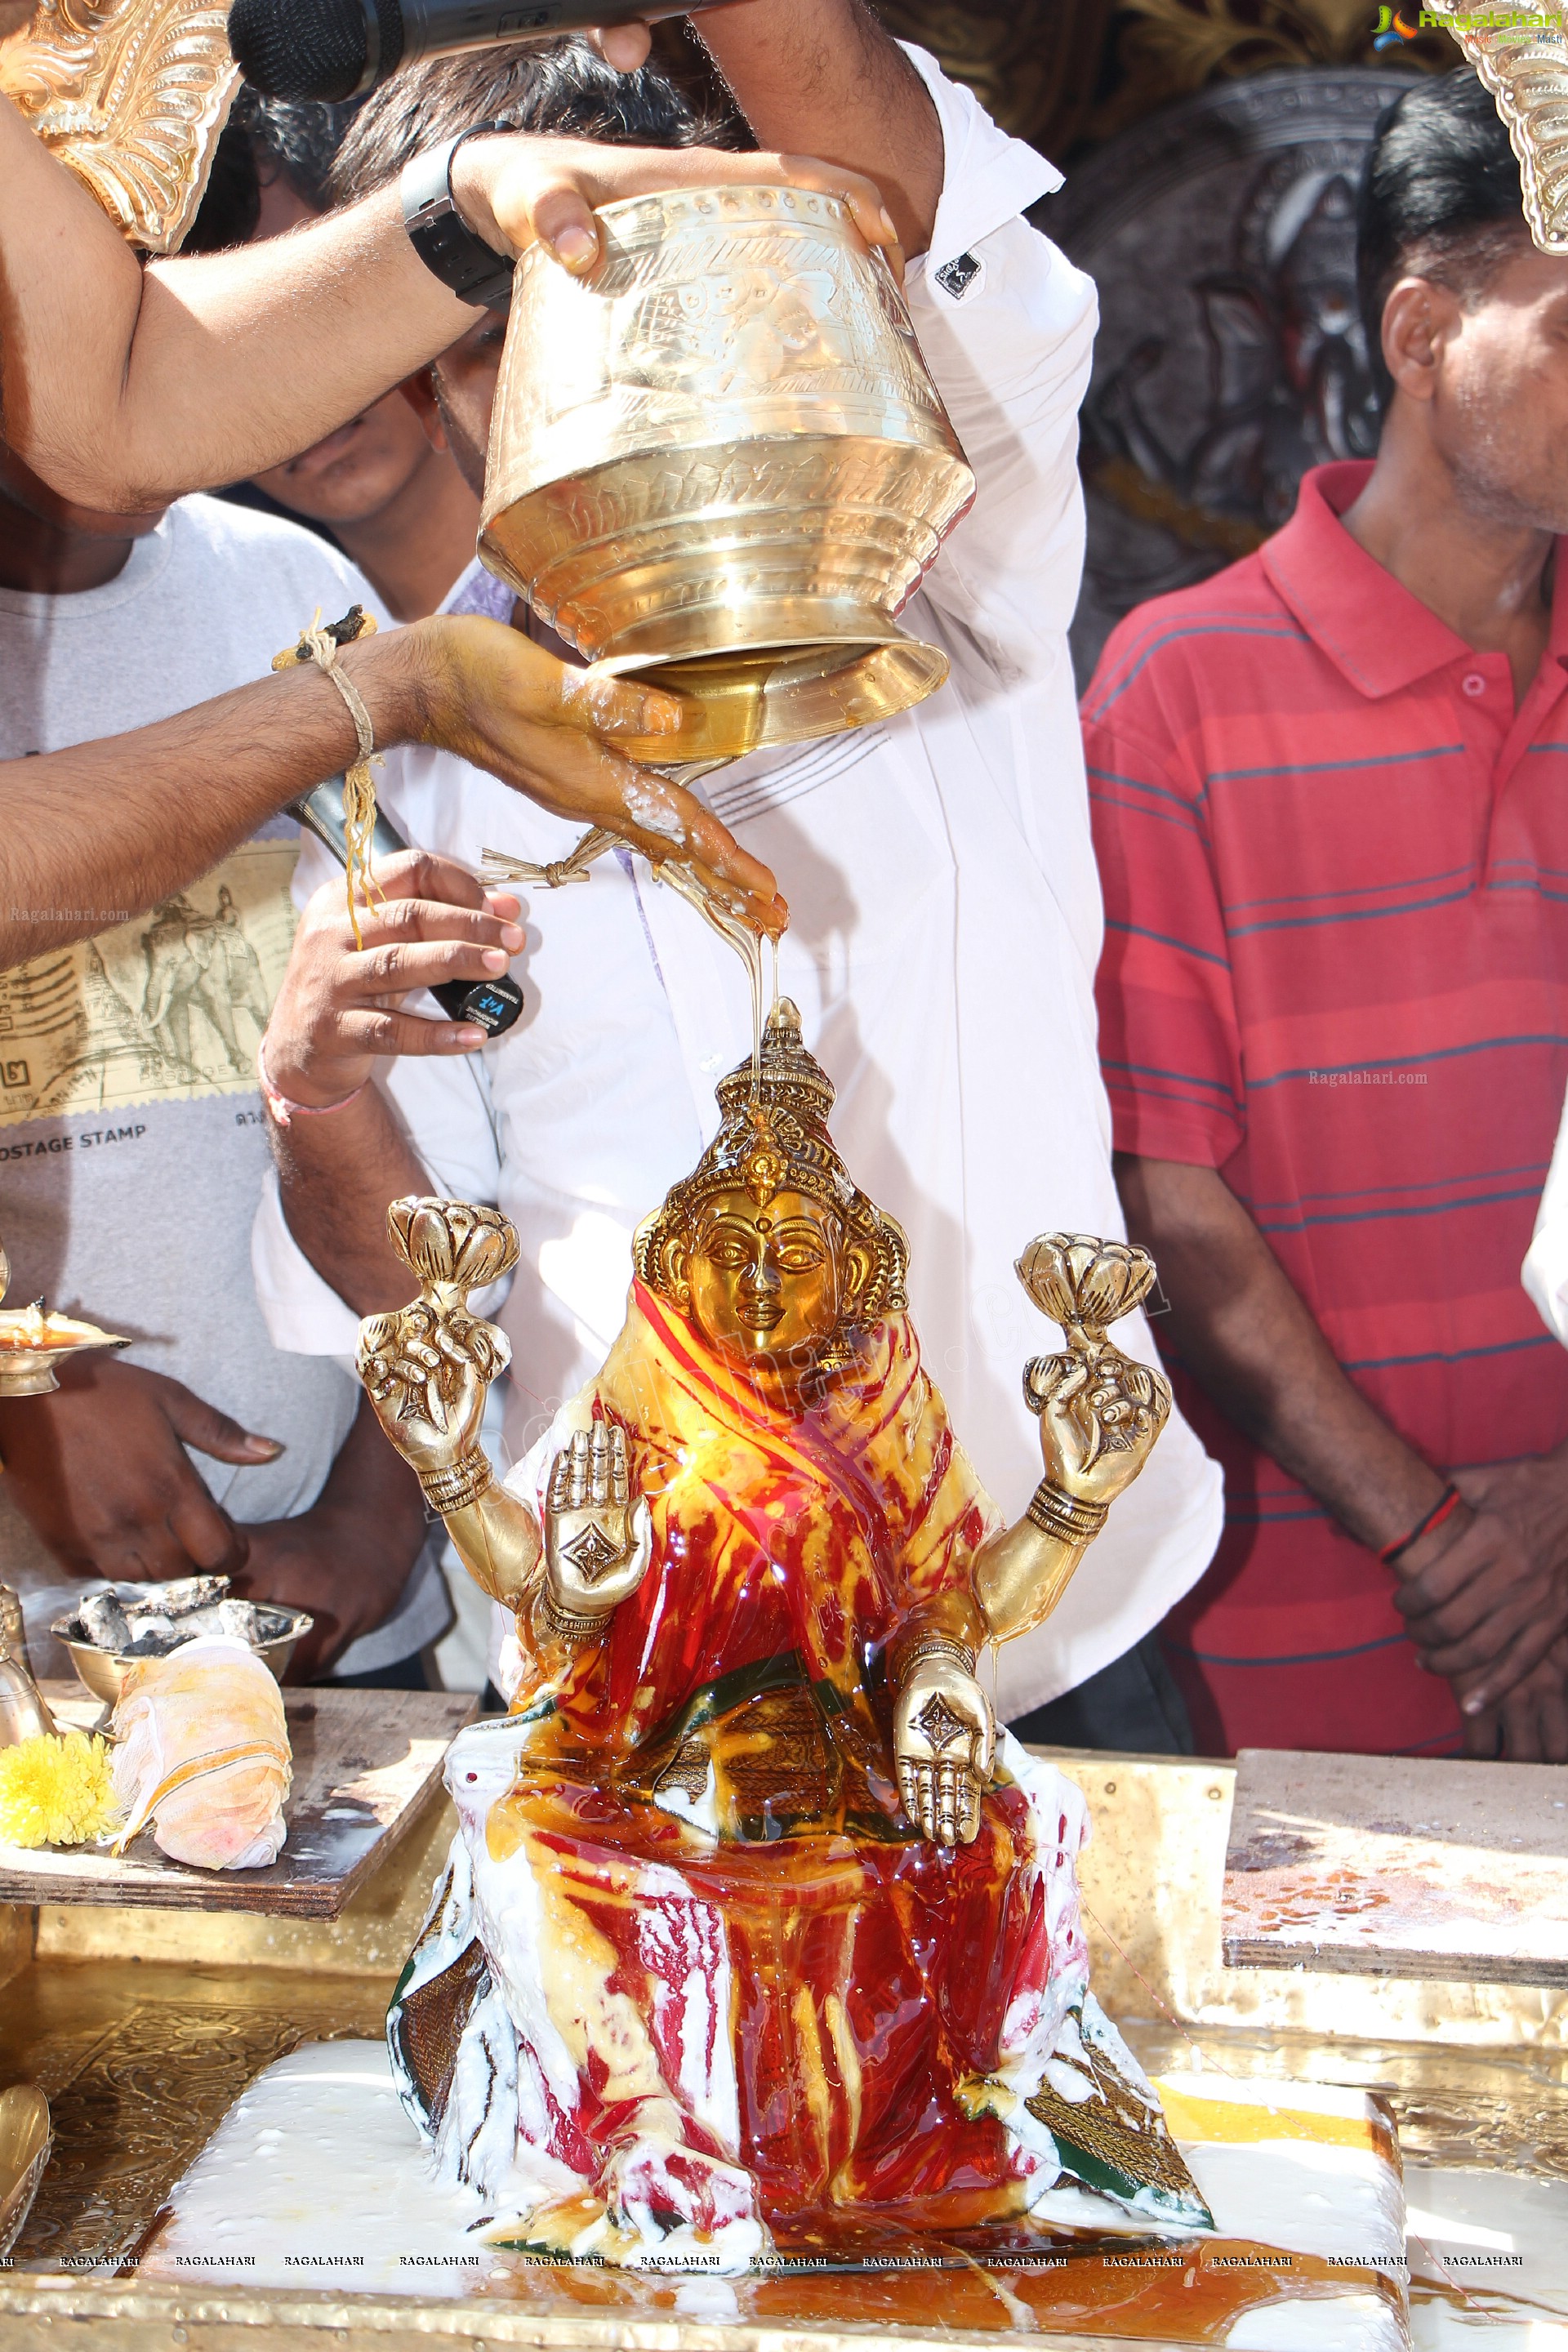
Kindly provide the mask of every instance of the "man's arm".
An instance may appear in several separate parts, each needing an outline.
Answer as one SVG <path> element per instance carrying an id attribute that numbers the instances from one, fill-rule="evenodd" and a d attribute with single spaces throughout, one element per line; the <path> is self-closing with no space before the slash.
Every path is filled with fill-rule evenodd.
<path id="1" fill-rule="evenodd" d="M 380 901 L 361 916 L 361 944 L 356 942 L 335 884 L 318 889 L 304 909 L 268 1024 L 265 1048 L 268 1076 L 281 1096 L 312 1114 L 270 1123 L 284 1212 L 292 1238 L 321 1278 L 359 1316 L 395 1312 L 408 1304 L 409 1271 L 389 1239 L 385 1212 L 394 1199 L 431 1192 L 431 1180 L 373 1076 L 377 1064 L 402 1055 L 459 1056 L 483 1045 L 482 1032 L 403 1010 L 407 993 L 451 980 L 489 978 L 523 943 L 515 898 L 485 891 L 467 870 L 447 859 L 418 852 L 377 865 Z"/>
<path id="2" fill-rule="evenodd" d="M 943 142 L 934 107 L 916 68 L 861 0 L 795 0 L 789 8 L 747 4 L 707 13 L 693 24 L 760 142 L 766 150 L 808 152 L 861 173 L 878 183 L 904 251 L 915 256 L 926 250 L 943 184 Z"/>
<path id="3" fill-rule="evenodd" d="M 0 394 L 7 443 L 59 494 L 103 511 L 132 512 L 272 467 L 340 426 L 463 335 L 476 317 L 424 267 L 406 239 L 395 189 L 284 236 L 226 254 L 140 264 L 101 208 L 43 146 L 8 100 L 0 100 Z M 892 241 L 876 187 L 840 167 L 795 157 L 603 147 L 585 142 L 511 134 L 470 141 L 458 152 L 452 182 L 463 216 L 499 250 L 521 251 L 536 239 L 575 275 L 590 275 L 599 257 L 593 206 L 660 187 L 769 180 L 843 193 L 870 242 Z"/>
<path id="4" fill-rule="evenodd" d="M 1154 1255 L 1172 1313 L 1165 1328 L 1174 1351 L 1228 1418 L 1322 1503 L 1349 1532 L 1375 1551 L 1398 1541 L 1441 1501 L 1446 1481 L 1384 1422 L 1351 1382 L 1248 1213 L 1213 1168 L 1119 1153 L 1115 1165 L 1131 1234 Z M 1489 1752 L 1497 1732 L 1489 1712 L 1538 1668 L 1568 1622 L 1568 1461 L 1550 1458 L 1458 1476 L 1467 1502 L 1397 1561 L 1395 1599 L 1429 1668 L 1452 1679 L 1480 1752 Z"/>
<path id="5" fill-rule="evenodd" d="M 0 763 L 0 970 L 132 918 L 212 867 L 278 809 L 343 768 L 358 752 L 354 727 L 337 688 L 315 667 L 302 667 L 265 678 L 148 728 L 57 752 Z M 679 708 L 658 691 L 586 677 L 497 622 L 444 616 L 349 646 L 339 658 L 368 708 L 378 746 L 424 740 L 457 751 L 559 814 L 618 833 L 651 856 L 679 857 L 734 911 L 775 930 L 784 917 L 770 876 L 690 794 L 624 760 L 609 747 L 616 734 L 679 730 Z"/>
<path id="6" fill-rule="evenodd" d="M 241 1531 L 249 1553 L 234 1586 L 240 1595 L 307 1611 L 316 1622 L 290 1660 L 290 1680 L 306 1682 L 328 1671 L 354 1640 L 386 1622 L 400 1601 L 427 1533 L 424 1502 L 416 1477 L 386 1440 L 366 1398 L 314 1504 L 293 1517 L 247 1525 Z"/>

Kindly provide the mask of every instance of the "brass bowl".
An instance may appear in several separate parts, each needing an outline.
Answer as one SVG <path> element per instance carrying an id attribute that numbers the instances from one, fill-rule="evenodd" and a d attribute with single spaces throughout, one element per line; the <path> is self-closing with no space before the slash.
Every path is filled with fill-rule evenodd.
<path id="1" fill-rule="evenodd" d="M 534 247 L 520 258 L 493 418 L 479 546 L 482 559 L 593 664 L 644 674 L 695 698 L 691 725 L 678 740 L 680 760 L 726 759 L 758 747 L 838 732 L 911 707 L 943 681 L 945 655 L 904 635 L 895 619 L 973 496 L 973 478 L 926 368 L 901 294 L 883 257 L 867 249 L 838 199 L 802 190 L 762 186 L 672 192 L 611 204 L 599 212 L 605 257 L 591 284 L 574 279 Z M 635 757 L 668 761 L 671 738 L 623 746 Z"/>
<path id="2" fill-rule="evenodd" d="M 33 2084 L 20 2084 L 0 2093 L 0 2259 L 8 2254 L 21 2232 L 35 2198 L 50 2151 L 52 2137 L 47 2100 L 41 2089 Z"/>
<path id="3" fill-rule="evenodd" d="M 145 1659 L 128 1657 L 101 1648 L 82 1637 L 77 1619 L 73 1616 L 56 1622 L 49 1630 L 68 1651 L 78 1676 L 89 1693 L 111 1708 L 119 1704 L 126 1679 L 135 1667 L 149 1662 Z M 279 1607 L 276 1613 L 288 1620 L 287 1630 L 266 1643 L 255 1645 L 253 1651 L 280 1682 L 297 1643 L 313 1625 L 313 1618 L 306 1612 Z M 258 1601 L 257 1607 L 271 1607 L 275 1605 Z M 177 1656 L 178 1649 L 167 1654 Z"/>

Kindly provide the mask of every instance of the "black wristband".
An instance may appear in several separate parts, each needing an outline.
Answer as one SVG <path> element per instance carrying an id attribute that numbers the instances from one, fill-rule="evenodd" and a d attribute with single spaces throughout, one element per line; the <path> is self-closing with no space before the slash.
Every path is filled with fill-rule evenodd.
<path id="1" fill-rule="evenodd" d="M 458 148 L 468 139 L 506 127 L 494 121 L 477 124 L 413 158 L 404 170 L 399 184 L 405 226 L 412 245 L 426 267 L 465 302 L 497 310 L 508 309 L 511 297 L 514 259 L 498 253 L 464 222 L 457 208 L 450 184 L 451 164 Z"/>

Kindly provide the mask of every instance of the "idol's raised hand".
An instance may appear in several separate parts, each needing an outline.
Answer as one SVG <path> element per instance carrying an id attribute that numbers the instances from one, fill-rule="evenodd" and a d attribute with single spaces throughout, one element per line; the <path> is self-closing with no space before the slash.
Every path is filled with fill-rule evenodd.
<path id="1" fill-rule="evenodd" d="M 423 1298 L 396 1313 L 368 1318 L 361 1323 L 357 1369 L 383 1427 L 395 1445 L 421 1475 L 450 1469 L 477 1449 L 489 1385 L 510 1360 L 510 1345 L 498 1327 L 459 1312 L 445 1312 Z"/>
<path id="2" fill-rule="evenodd" d="M 547 1630 L 581 1638 L 602 1626 L 617 1605 L 638 1588 L 651 1556 L 647 1503 L 633 1492 L 626 1434 L 620 1424 L 600 1421 L 574 1433 L 554 1458 L 547 1492 L 544 1538 L 546 1597 L 553 1622 Z"/>
<path id="3" fill-rule="evenodd" d="M 516 1231 L 497 1210 L 453 1200 L 412 1195 L 393 1202 L 386 1212 L 389 1234 L 395 1251 L 419 1281 L 419 1297 L 400 1311 L 366 1318 L 359 1328 L 358 1370 L 385 1432 L 426 1483 L 426 1496 L 440 1507 L 459 1502 L 445 1475 L 458 1465 L 481 1463 L 479 1443 L 486 1391 L 511 1360 L 510 1344 L 500 1328 L 468 1312 L 468 1295 L 498 1280 L 515 1266 L 519 1255 Z"/>
<path id="4" fill-rule="evenodd" d="M 416 643 L 427 718 L 418 736 L 482 767 L 558 816 L 613 834 L 658 864 L 670 863 L 686 870 L 718 908 L 752 929 L 777 936 L 788 919 L 769 869 L 741 848 L 725 827 L 685 788 L 623 756 L 616 740 L 637 740 L 644 756 L 651 738 L 679 763 L 686 707 L 678 695 L 566 665 L 519 631 L 481 616 L 444 616 L 414 625 L 405 635 Z"/>
<path id="5" fill-rule="evenodd" d="M 1094 1354 L 1068 1353 L 1032 1360 L 1025 1372 L 1025 1399 L 1039 1418 L 1040 1444 L 1046 1476 L 1055 1487 L 1076 1500 L 1104 1507 L 1124 1490 L 1139 1474 L 1172 1409 L 1170 1386 L 1160 1373 L 1130 1359 L 1108 1341 Z"/>
<path id="6" fill-rule="evenodd" d="M 894 1752 L 904 1810 L 925 1838 L 944 1846 L 973 1841 L 979 1827 L 981 1800 L 992 1772 L 995 1729 L 990 1703 L 955 1644 L 943 1644 L 921 1654 L 918 1648 L 899 1685 L 894 1718 Z"/>

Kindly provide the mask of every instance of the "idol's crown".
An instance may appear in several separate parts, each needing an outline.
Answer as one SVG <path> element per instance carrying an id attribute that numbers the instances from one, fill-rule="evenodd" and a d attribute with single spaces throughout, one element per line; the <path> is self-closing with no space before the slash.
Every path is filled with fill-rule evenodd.
<path id="1" fill-rule="evenodd" d="M 750 1055 L 716 1087 L 721 1126 L 691 1174 L 672 1187 L 661 1209 L 640 1228 L 636 1244 L 637 1272 L 652 1287 L 664 1287 L 670 1247 L 694 1243 L 703 1204 L 717 1194 L 743 1190 L 763 1209 L 779 1193 L 797 1191 L 836 1213 L 849 1241 L 863 1245 L 874 1261 L 874 1270 L 863 1287 L 862 1320 L 904 1310 L 907 1246 L 900 1228 L 857 1189 L 834 1145 L 827 1123 L 836 1097 L 831 1081 L 804 1043 L 800 1013 L 792 1000 L 780 998 L 767 1019 L 756 1064 Z"/>
<path id="2" fill-rule="evenodd" d="M 800 1013 L 791 998 L 778 998 L 765 1024 L 761 1046 L 759 1082 L 750 1055 L 718 1084 L 717 1098 L 727 1120 L 753 1100 L 754 1080 L 757 1098 L 770 1108 L 785 1108 L 825 1129 L 836 1099 L 835 1087 L 804 1042 Z"/>

